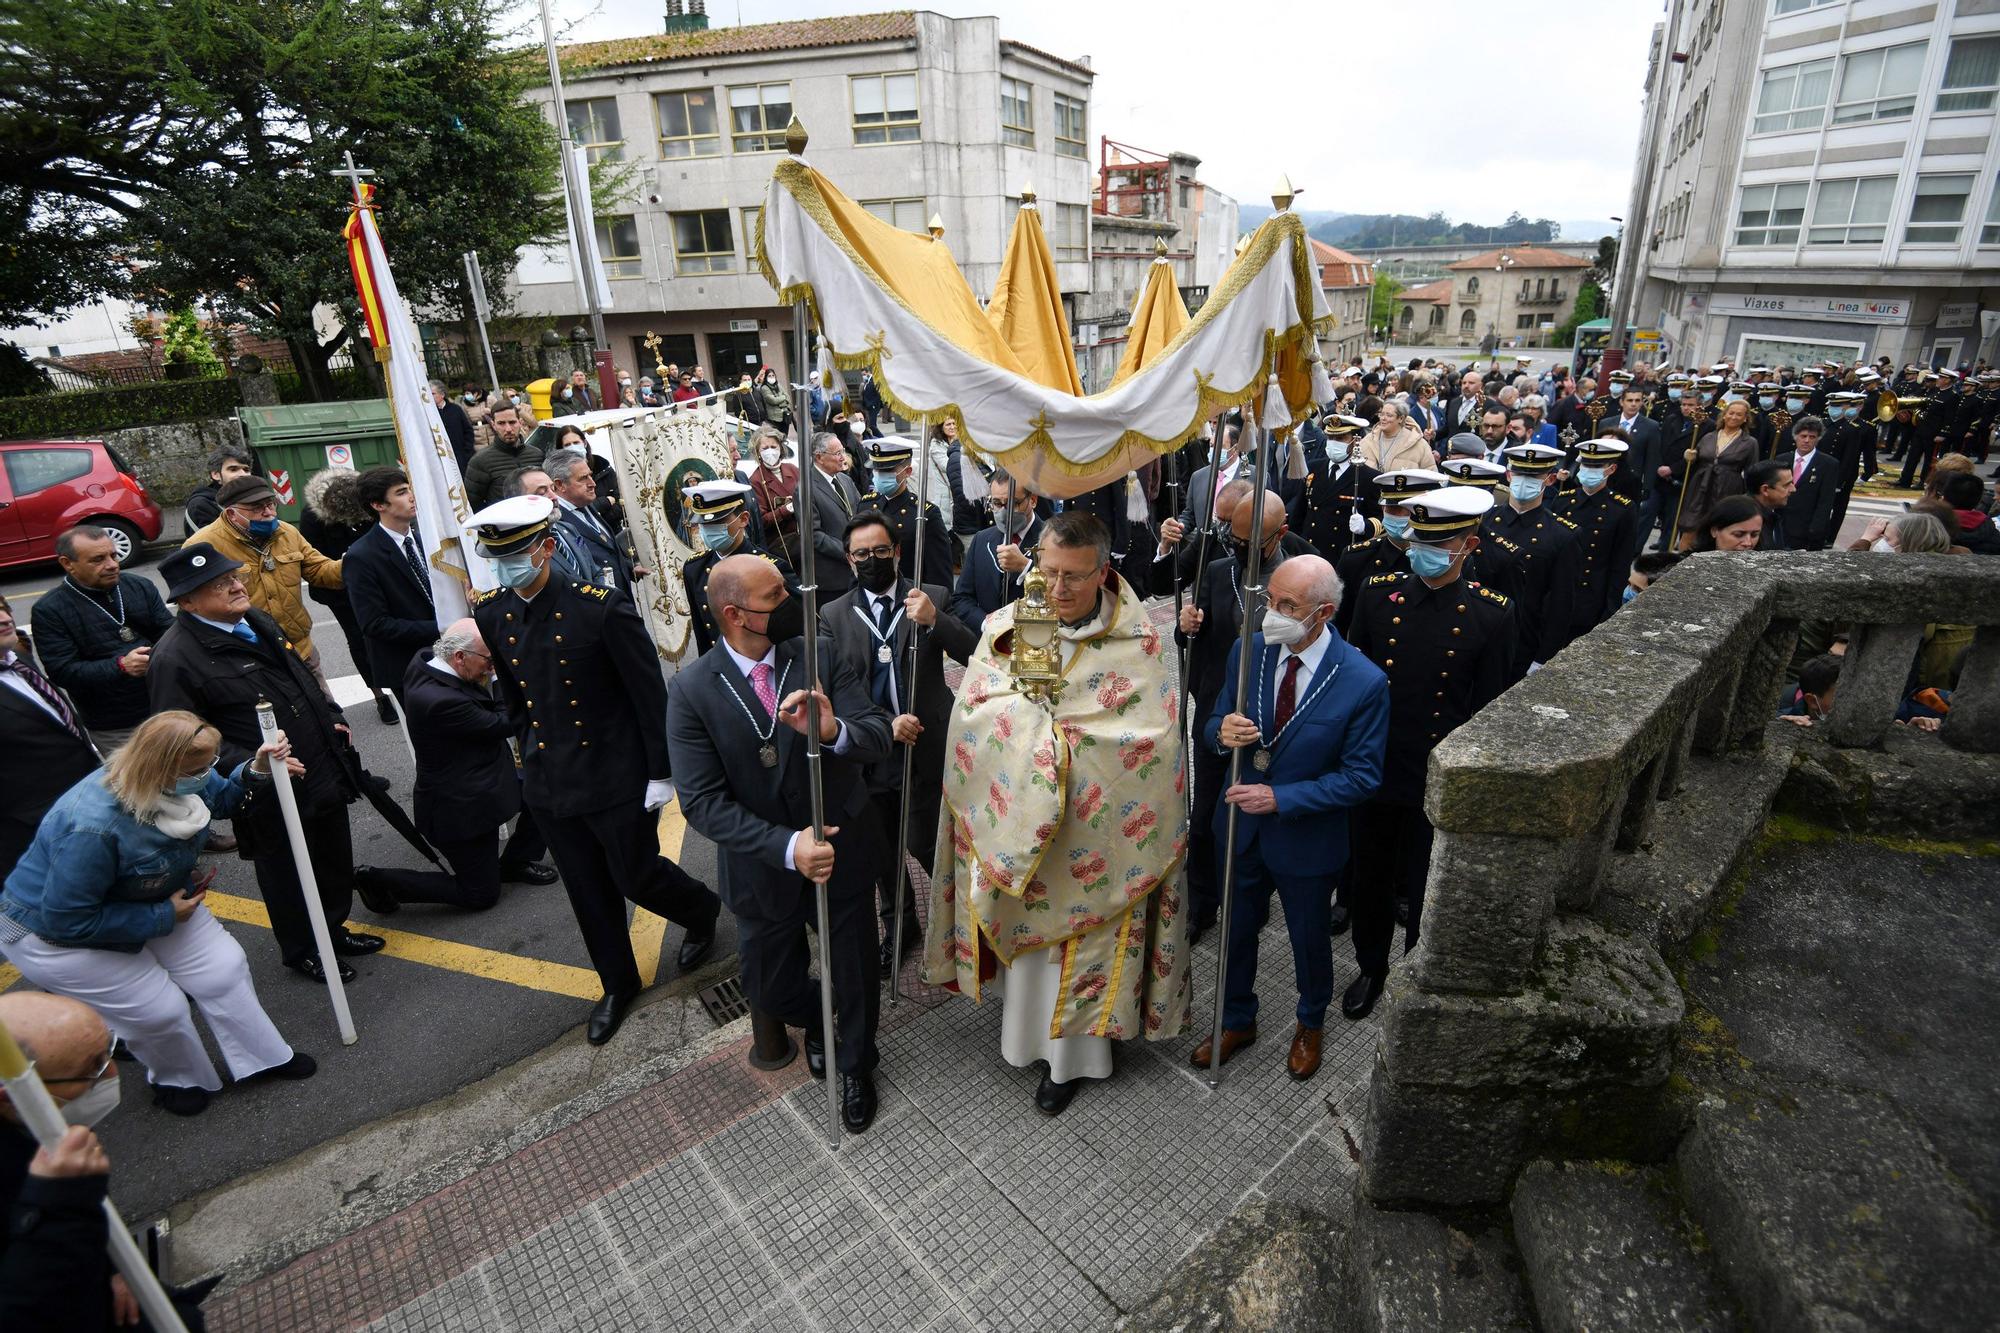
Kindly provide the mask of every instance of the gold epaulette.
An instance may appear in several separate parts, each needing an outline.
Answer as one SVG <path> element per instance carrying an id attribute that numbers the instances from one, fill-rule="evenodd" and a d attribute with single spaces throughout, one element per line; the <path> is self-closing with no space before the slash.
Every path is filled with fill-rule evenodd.
<path id="1" fill-rule="evenodd" d="M 1562 514 L 1551 512 L 1551 517 L 1556 521 L 1563 524 L 1568 527 L 1573 531 L 1578 530 L 1580 526 L 1574 521 L 1569 519 Z"/>
<path id="2" fill-rule="evenodd" d="M 570 584 L 571 588 L 580 594 L 602 601 L 607 599 L 612 589 L 590 583 L 585 583 L 572 580 Z"/>
<path id="3" fill-rule="evenodd" d="M 1481 597 L 1497 605 L 1506 606 L 1509 600 L 1507 596 L 1476 583 L 1471 583 L 1467 586 L 1472 587 Z"/>
<path id="4" fill-rule="evenodd" d="M 498 597 L 508 589 L 502 588 L 495 588 L 490 590 L 479 592 L 474 595 L 471 602 L 471 606 L 480 606 Z"/>
<path id="5" fill-rule="evenodd" d="M 1405 571 L 1394 571 L 1387 573 L 1372 575 L 1366 580 L 1366 586 L 1396 583 L 1405 577 Z"/>
<path id="6" fill-rule="evenodd" d="M 1635 503 L 1628 495 L 1618 492 L 1613 492 L 1612 494 L 1615 501 L 1621 505 L 1630 506 Z"/>

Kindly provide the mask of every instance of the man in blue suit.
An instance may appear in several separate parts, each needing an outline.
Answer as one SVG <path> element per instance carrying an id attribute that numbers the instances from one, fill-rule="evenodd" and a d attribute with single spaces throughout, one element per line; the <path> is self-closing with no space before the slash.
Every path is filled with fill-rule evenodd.
<path id="1" fill-rule="evenodd" d="M 582 581 L 605 587 L 614 587 L 632 597 L 633 578 L 645 575 L 624 552 L 622 544 L 593 510 L 598 491 L 589 456 L 580 449 L 571 448 L 553 451 L 544 464 L 551 481 L 551 498 L 557 502 L 557 534 L 560 548 L 569 557 L 561 562 L 583 571 Z"/>
<path id="2" fill-rule="evenodd" d="M 1241 777 L 1214 812 L 1218 861 L 1227 854 L 1228 805 L 1237 808 L 1233 896 L 1230 909 L 1227 990 L 1223 997 L 1222 1061 L 1256 1040 L 1258 1001 L 1254 991 L 1259 937 L 1274 890 L 1285 912 L 1299 994 L 1287 1068 L 1294 1080 L 1310 1079 L 1320 1067 L 1322 1022 L 1333 998 L 1331 903 L 1337 877 L 1347 858 L 1348 811 L 1373 797 L 1382 780 L 1389 716 L 1388 684 L 1383 672 L 1344 641 L 1329 624 L 1342 593 L 1334 567 L 1320 556 L 1300 555 L 1286 561 L 1270 574 L 1262 632 L 1253 635 L 1248 714 L 1233 711 L 1228 690 L 1218 697 L 1203 727 L 1203 743 L 1216 752 L 1242 751 Z M 1209 1066 L 1212 1046 L 1206 1040 L 1193 1052 L 1192 1064 Z M 1224 679 L 1233 679 L 1241 643 L 1231 649 Z"/>
<path id="3" fill-rule="evenodd" d="M 395 466 L 379 466 L 363 472 L 357 480 L 357 495 L 376 515 L 377 525 L 356 539 L 343 558 L 343 577 L 368 654 L 373 677 L 402 698 L 404 678 L 412 661 L 427 655 L 439 632 L 423 542 L 415 527 L 416 503 L 406 474 Z"/>

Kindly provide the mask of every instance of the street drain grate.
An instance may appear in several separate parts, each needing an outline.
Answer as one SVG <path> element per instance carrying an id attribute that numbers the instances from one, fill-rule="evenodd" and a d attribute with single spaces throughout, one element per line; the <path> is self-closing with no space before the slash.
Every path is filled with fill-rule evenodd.
<path id="1" fill-rule="evenodd" d="M 698 991 L 698 999 L 714 1025 L 719 1028 L 749 1013 L 749 1006 L 741 985 L 740 976 L 731 976 L 712 986 Z"/>

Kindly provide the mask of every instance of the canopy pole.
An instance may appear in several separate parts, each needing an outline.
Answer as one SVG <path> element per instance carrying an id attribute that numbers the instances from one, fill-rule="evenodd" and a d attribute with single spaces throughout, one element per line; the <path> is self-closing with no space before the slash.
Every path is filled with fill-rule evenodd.
<path id="1" fill-rule="evenodd" d="M 1249 693 L 1253 628 L 1262 596 L 1262 558 L 1264 495 L 1269 449 L 1269 433 L 1260 426 L 1253 426 L 1247 412 L 1243 430 L 1257 432 L 1250 437 L 1255 443 L 1252 490 L 1246 501 L 1252 504 L 1247 562 L 1244 572 L 1244 602 L 1239 634 L 1233 713 L 1244 713 Z M 1211 1088 L 1219 1088 L 1222 1082 L 1223 1016 L 1227 985 L 1228 963 L 1239 807 L 1231 803 L 1227 807 L 1219 916 L 1217 977 L 1211 1037 L 1210 1065 L 1207 1081 Z M 1244 747 L 1231 750 L 1227 787 L 1234 787 L 1240 782 Z"/>
<path id="2" fill-rule="evenodd" d="M 813 544 L 814 506 L 809 502 L 798 506 L 803 569 L 804 637 L 807 724 L 806 739 L 812 832 L 816 841 L 826 841 L 819 711 L 816 692 L 820 689 L 818 595 L 815 552 Z M 828 885 L 820 882 L 814 886 L 821 968 L 820 987 L 823 1048 L 828 1065 L 826 1085 L 832 1142 L 837 1149 L 842 1137 L 841 1101 L 834 1068 L 836 1057 Z M 810 372 L 798 380 L 794 413 L 809 461 L 811 423 Z M 797 366 L 809 369 L 808 304 L 801 298 L 793 304 Z"/>
<path id="3" fill-rule="evenodd" d="M 4 1024 L 0 1024 L 0 1084 L 40 1147 L 53 1152 L 70 1128 L 37 1072 Z M 138 1302 L 149 1326 L 160 1333 L 187 1333 L 185 1325 L 153 1270 L 148 1266 L 114 1204 L 107 1195 L 101 1202 L 106 1225 L 107 1241 L 113 1264 Z"/>
<path id="4" fill-rule="evenodd" d="M 333 948 L 331 936 L 287 766 L 282 760 L 271 762 L 271 778 L 281 810 L 307 914 L 343 1045 L 354 1045 L 358 1038 L 339 970 L 339 959 Z M 260 698 L 255 708 L 264 745 L 274 744 L 279 734 L 273 706 L 269 700 Z"/>
<path id="5" fill-rule="evenodd" d="M 904 747 L 899 819 L 894 861 L 896 874 L 891 931 L 892 954 L 889 971 L 889 1003 L 892 1008 L 899 1004 L 905 904 L 909 879 L 907 861 L 914 769 L 914 742 Z M 917 473 L 917 513 L 913 547 L 914 589 L 922 591 L 930 454 L 927 416 L 919 416 L 919 446 Z M 914 715 L 924 627 L 912 623 L 909 641 L 908 685 L 900 700 L 905 711 Z"/>
<path id="6" fill-rule="evenodd" d="M 1192 754 L 1194 722 L 1191 716 L 1192 698 L 1188 673 L 1191 645 L 1190 637 L 1179 631 L 1184 602 L 1183 577 L 1177 548 L 1170 557 L 1174 602 L 1174 622 L 1178 644 L 1176 650 L 1178 699 L 1181 709 L 1181 726 L 1185 753 Z M 1184 463 L 1183 452 L 1186 446 L 1185 442 L 1166 457 L 1166 466 L 1170 513 L 1177 518 L 1181 511 L 1185 488 L 1181 474 Z M 1190 766 L 1188 780 L 1184 785 L 1184 805 L 1191 815 L 1193 810 L 1193 793 L 1192 770 Z M 1196 598 L 1198 606 L 1199 584 L 1197 579 Z M 1188 536 L 1184 531 L 1181 541 L 1186 541 Z"/>

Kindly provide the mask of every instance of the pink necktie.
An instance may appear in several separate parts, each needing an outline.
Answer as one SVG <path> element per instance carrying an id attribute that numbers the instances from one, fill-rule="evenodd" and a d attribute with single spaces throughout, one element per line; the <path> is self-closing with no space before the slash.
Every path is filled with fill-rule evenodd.
<path id="1" fill-rule="evenodd" d="M 773 682 L 772 667 L 766 663 L 758 663 L 752 670 L 751 681 L 758 700 L 767 714 L 774 717 L 777 703 Z"/>

